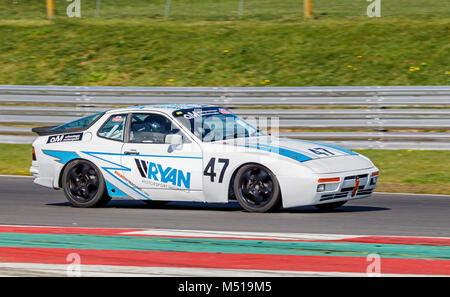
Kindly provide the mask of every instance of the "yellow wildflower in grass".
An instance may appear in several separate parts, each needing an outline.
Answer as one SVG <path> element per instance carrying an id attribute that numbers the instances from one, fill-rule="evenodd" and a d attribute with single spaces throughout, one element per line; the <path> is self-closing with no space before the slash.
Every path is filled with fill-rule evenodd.
<path id="1" fill-rule="evenodd" d="M 356 57 L 359 59 L 363 58 L 363 56 L 359 55 Z"/>
<path id="2" fill-rule="evenodd" d="M 446 75 L 450 75 L 450 71 L 446 71 L 445 74 Z"/>
<path id="3" fill-rule="evenodd" d="M 267 79 L 265 80 L 264 81 L 264 82 L 269 83 L 271 81 Z"/>
<path id="4" fill-rule="evenodd" d="M 171 79 L 166 80 L 169 82 L 174 82 L 174 79 L 171 78 Z"/>
<path id="5" fill-rule="evenodd" d="M 347 65 L 348 68 L 352 68 L 354 66 L 350 65 Z"/>
<path id="6" fill-rule="evenodd" d="M 228 50 L 223 50 L 224 53 L 228 53 L 230 51 Z"/>

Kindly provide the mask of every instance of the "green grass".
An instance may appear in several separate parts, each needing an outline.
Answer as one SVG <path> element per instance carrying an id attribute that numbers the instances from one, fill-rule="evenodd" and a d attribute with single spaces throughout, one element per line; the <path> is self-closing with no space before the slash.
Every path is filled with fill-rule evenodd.
<path id="1" fill-rule="evenodd" d="M 418 151 L 396 150 L 358 150 L 358 152 L 370 158 L 380 170 L 380 182 L 376 191 L 393 192 L 423 193 L 446 194 L 450 194 L 450 151 Z M 30 175 L 29 168 L 31 165 L 31 145 L 9 144 L 0 144 L 0 174 L 26 175 Z"/>
<path id="2" fill-rule="evenodd" d="M 303 0 L 285 0 L 281 1 L 267 0 L 244 0 L 243 12 L 241 16 L 238 15 L 238 0 L 177 0 L 171 2 L 169 20 L 198 21 L 198 20 L 211 21 L 238 20 L 297 20 L 303 17 Z M 92 18 L 111 19 L 115 18 L 130 19 L 140 18 L 150 20 L 160 20 L 165 18 L 165 12 L 166 0 L 114 0 L 102 1 L 99 16 L 96 15 L 96 0 L 81 0 L 81 18 Z M 404 16 L 412 18 L 429 18 L 439 16 L 448 16 L 450 9 L 450 2 L 439 0 L 382 0 L 381 17 L 391 17 Z M 319 19 L 342 18 L 349 18 L 357 16 L 366 16 L 367 1 L 349 0 L 334 1 L 330 0 L 313 0 L 313 6 L 314 16 Z M 46 15 L 45 1 L 33 0 L 0 0 L 0 19 L 45 19 Z M 55 0 L 57 17 L 66 17 L 66 9 L 69 4 L 66 0 Z"/>
<path id="3" fill-rule="evenodd" d="M 29 171 L 31 164 L 32 159 L 31 152 L 31 145 L 27 144 L 4 144 L 0 143 L 0 174 L 21 175 L 31 175 Z"/>
<path id="4" fill-rule="evenodd" d="M 366 1 L 337 1 L 315 0 L 314 4 L 317 20 L 303 21 L 301 1 L 294 0 L 281 1 L 257 0 L 245 1 L 244 17 L 237 17 L 237 0 L 215 1 L 172 1 L 171 19 L 164 20 L 164 1 L 102 1 L 101 17 L 95 17 L 95 1 L 82 1 L 82 19 L 65 17 L 66 1 L 57 0 L 57 18 L 51 22 L 46 20 L 44 1 L 16 2 L 2 0 L 0 7 L 0 84 L 163 86 L 322 86 L 345 85 L 447 85 L 450 81 L 450 48 L 447 37 L 450 29 L 450 1 L 414 0 L 382 1 L 382 18 L 365 17 Z M 419 67 L 417 71 L 410 71 L 410 67 Z"/>
<path id="5" fill-rule="evenodd" d="M 422 193 L 450 194 L 450 151 L 430 151 L 396 150 L 358 150 L 358 152 L 370 158 L 380 170 L 380 183 L 376 191 L 393 192 Z"/>

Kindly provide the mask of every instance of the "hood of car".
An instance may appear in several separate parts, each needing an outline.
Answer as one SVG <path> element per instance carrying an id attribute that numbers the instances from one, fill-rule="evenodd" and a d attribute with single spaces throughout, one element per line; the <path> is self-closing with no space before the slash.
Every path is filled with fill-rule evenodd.
<path id="1" fill-rule="evenodd" d="M 225 144 L 236 145 L 236 146 L 250 148 L 259 150 L 278 154 L 301 162 L 305 162 L 311 160 L 330 158 L 345 156 L 356 156 L 358 154 L 347 149 L 336 146 L 331 144 L 312 141 L 273 137 L 269 136 L 258 136 L 260 137 L 240 138 L 223 141 Z"/>

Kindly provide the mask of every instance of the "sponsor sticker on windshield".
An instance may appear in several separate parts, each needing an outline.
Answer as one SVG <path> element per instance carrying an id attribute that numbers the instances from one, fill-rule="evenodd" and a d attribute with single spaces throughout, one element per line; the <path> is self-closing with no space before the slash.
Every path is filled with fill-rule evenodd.
<path id="1" fill-rule="evenodd" d="M 232 112 L 226 109 L 219 109 L 219 112 L 222 114 L 232 114 Z"/>
<path id="2" fill-rule="evenodd" d="M 121 116 L 115 116 L 112 120 L 112 122 L 123 122 L 124 118 Z"/>
<path id="3" fill-rule="evenodd" d="M 215 115 L 226 115 L 233 114 L 232 112 L 224 108 L 220 108 L 214 107 L 216 108 L 197 108 L 193 109 L 181 110 L 174 112 L 173 115 L 177 117 L 181 117 L 181 116 L 189 120 L 191 120 L 197 118 L 205 117 Z"/>

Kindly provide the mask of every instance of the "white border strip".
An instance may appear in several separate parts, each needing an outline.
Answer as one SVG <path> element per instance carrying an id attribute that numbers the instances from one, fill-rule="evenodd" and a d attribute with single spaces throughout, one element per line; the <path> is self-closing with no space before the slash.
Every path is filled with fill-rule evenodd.
<path id="1" fill-rule="evenodd" d="M 245 232 L 223 231 L 186 230 L 158 229 L 147 229 L 140 231 L 124 232 L 123 235 L 138 235 L 161 236 L 197 237 L 204 238 L 235 238 L 258 239 L 267 239 L 290 240 L 325 240 L 329 241 L 364 237 L 364 235 L 349 235 L 327 234 L 294 233 L 282 233 L 260 232 Z"/>
<path id="2" fill-rule="evenodd" d="M 129 227 L 125 228 L 121 227 L 88 227 L 46 226 L 24 225 L 14 225 L 0 224 L 0 227 L 38 228 L 51 228 L 74 229 L 114 229 L 121 230 L 140 229 L 137 231 L 133 231 L 118 233 L 116 234 L 129 235 L 170 236 L 191 237 L 198 237 L 209 238 L 213 237 L 222 238 L 242 238 L 273 239 L 296 240 L 324 240 L 329 241 L 347 239 L 366 237 L 404 238 L 418 238 L 441 239 L 450 239 L 450 237 L 422 236 L 412 235 L 404 235 L 400 236 L 392 235 L 384 235 L 374 234 L 370 235 L 364 234 L 353 235 L 345 234 L 330 234 L 296 233 L 284 233 L 262 232 L 229 231 L 203 230 L 193 230 L 163 229 L 137 228 Z"/>
<path id="3" fill-rule="evenodd" d="M 404 195 L 421 196 L 431 196 L 442 197 L 446 197 L 450 198 L 450 195 L 442 194 L 436 194 L 418 193 L 400 193 L 382 192 L 374 192 L 374 194 L 389 195 Z"/>
<path id="4" fill-rule="evenodd" d="M 34 176 L 30 175 L 31 176 L 25 175 L 14 175 L 0 174 L 0 179 L 1 177 L 10 178 L 34 178 Z"/>
<path id="5" fill-rule="evenodd" d="M 172 267 L 146 267 L 124 266 L 96 265 L 80 265 L 79 276 L 84 277 L 182 277 L 320 277 L 328 277 L 332 276 L 347 277 L 364 277 L 369 275 L 365 273 L 331 272 L 299 271 L 256 270 L 234 269 L 198 268 Z M 67 264 L 12 263 L 0 263 L 0 277 L 11 276 L 11 277 L 32 276 L 40 276 L 44 277 L 55 276 L 73 276 L 73 268 Z M 428 275 L 406 274 L 381 274 L 378 276 L 387 277 L 411 277 L 435 276 L 448 277 L 444 275 Z"/>

